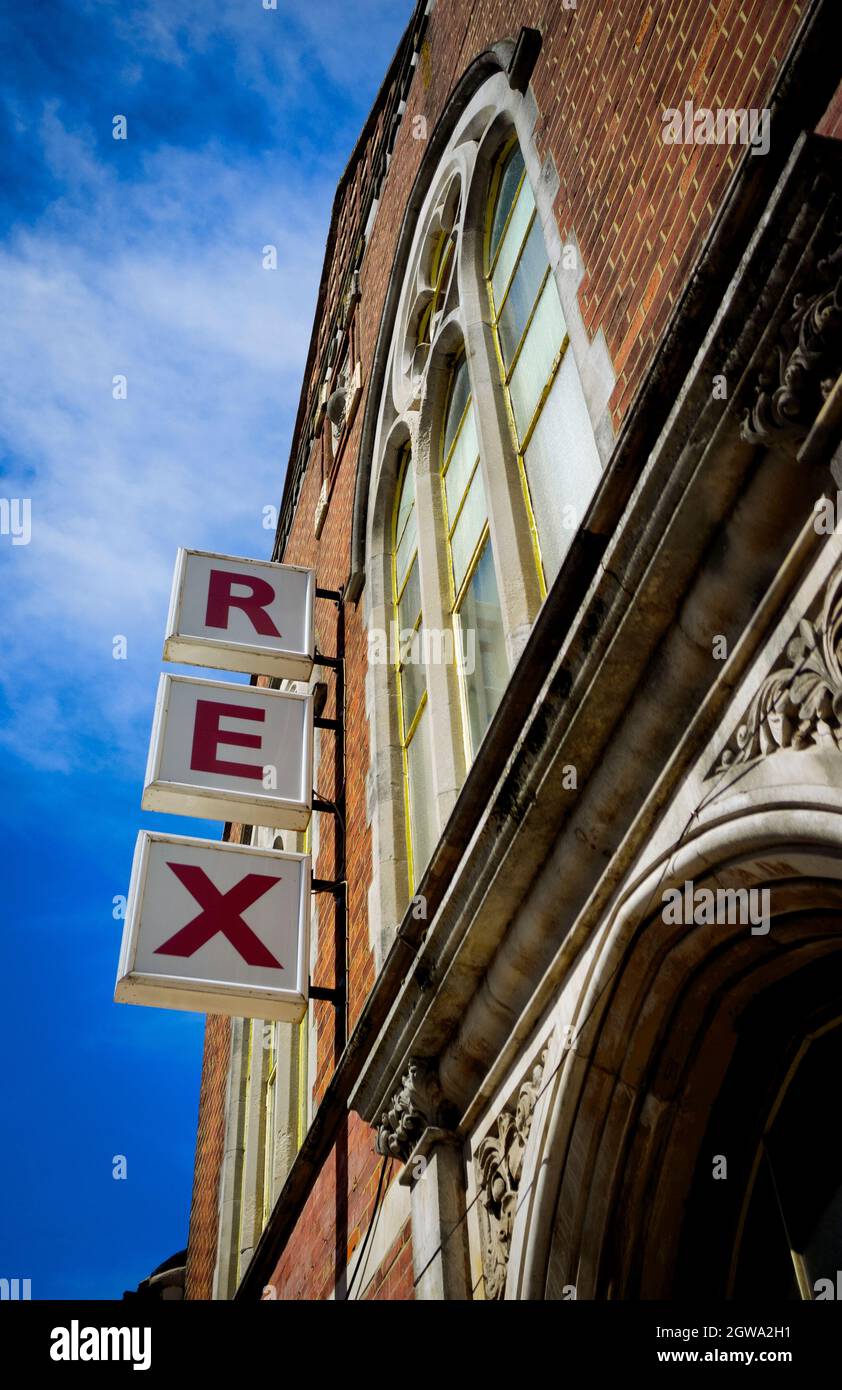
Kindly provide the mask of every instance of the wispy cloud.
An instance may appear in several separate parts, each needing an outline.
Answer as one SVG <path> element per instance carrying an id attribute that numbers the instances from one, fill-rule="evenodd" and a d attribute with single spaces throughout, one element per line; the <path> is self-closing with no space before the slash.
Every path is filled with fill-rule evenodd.
<path id="1" fill-rule="evenodd" d="M 56 767 L 70 768 L 74 738 L 85 757 L 93 728 L 101 739 L 124 745 L 136 734 L 133 722 L 152 700 L 149 665 L 160 642 L 175 546 L 215 544 L 265 554 L 272 536 L 262 527 L 263 507 L 278 501 L 283 475 L 282 432 L 296 403 L 310 327 L 331 188 L 311 184 L 266 156 L 232 164 L 221 149 L 158 150 L 146 161 L 142 177 L 126 186 L 49 107 L 41 120 L 45 158 L 60 175 L 65 191 L 36 226 L 18 229 L 0 254 L 0 288 L 7 327 L 0 346 L 0 444 L 6 456 L 4 495 L 32 497 L 32 538 L 29 547 L 2 547 L 0 562 L 19 622 L 5 635 L 4 681 L 11 710 L 27 708 L 26 721 L 14 717 L 0 738 L 42 766 L 52 745 Z M 68 712 L 78 703 L 86 710 L 85 727 L 62 726 L 62 748 L 46 737 L 54 712 L 51 700 L 32 698 L 33 687 L 73 682 Z M 111 662 L 111 638 L 119 632 L 129 638 L 129 661 Z M 278 270 L 264 270 L 262 252 L 267 243 L 278 246 Z M 117 374 L 126 377 L 126 399 L 114 399 L 112 382 Z"/>
<path id="2" fill-rule="evenodd" d="M 125 893 L 137 827 L 160 820 L 171 832 L 217 834 L 219 827 L 141 815 L 139 803 L 175 549 L 179 544 L 267 555 L 273 534 L 262 527 L 262 508 L 279 502 L 334 187 L 412 5 L 411 0 L 281 1 L 277 12 L 249 0 L 52 0 L 49 5 L 0 6 L 0 44 L 6 51 L 0 107 L 4 178 L 0 183 L 0 496 L 32 498 L 32 542 L 16 546 L 0 535 L 0 760 L 3 764 L 2 835 L 8 863 L 0 967 L 7 1034 L 27 1041 L 3 1088 L 9 1141 L 0 1147 L 0 1184 L 17 1195 L 2 1216 L 4 1273 L 32 1276 L 34 1297 L 117 1297 L 185 1240 L 192 1174 L 202 1021 L 192 1016 L 111 1004 L 121 924 L 112 917 L 113 895 Z M 128 1155 L 128 1182 L 112 1181 L 111 1155 Z M 128 141 L 111 139 L 113 114 L 128 116 Z M 262 270 L 262 247 L 278 246 L 278 271 Z M 111 659 L 116 634 L 128 639 L 128 661 Z M 127 377 L 128 399 L 112 399 L 112 377 Z"/>

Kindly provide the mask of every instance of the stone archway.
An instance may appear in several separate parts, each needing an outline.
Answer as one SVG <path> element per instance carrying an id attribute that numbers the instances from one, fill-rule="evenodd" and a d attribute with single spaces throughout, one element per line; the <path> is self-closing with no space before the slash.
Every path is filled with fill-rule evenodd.
<path id="1" fill-rule="evenodd" d="M 698 1172 L 712 1115 L 753 1015 L 758 1028 L 758 999 L 786 1001 L 790 1021 L 770 1070 L 769 1087 L 781 1086 L 778 1073 L 803 1030 L 842 1000 L 842 811 L 824 804 L 794 804 L 781 801 L 706 825 L 637 880 L 604 927 L 572 1018 L 556 1030 L 525 1158 L 506 1289 L 507 1298 L 563 1298 L 574 1285 L 577 1298 L 664 1298 L 699 1285 L 686 1275 L 693 1258 L 691 1225 L 704 1231 L 704 1213 L 699 1204 Z M 659 912 L 664 891 L 690 881 L 701 887 L 768 889 L 771 931 L 754 936 L 745 924 L 666 925 Z M 735 1151 L 735 1181 L 748 1157 Z"/>

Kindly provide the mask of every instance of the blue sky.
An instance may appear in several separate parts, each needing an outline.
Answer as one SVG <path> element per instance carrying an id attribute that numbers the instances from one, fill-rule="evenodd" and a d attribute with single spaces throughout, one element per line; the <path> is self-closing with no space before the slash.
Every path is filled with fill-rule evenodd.
<path id="1" fill-rule="evenodd" d="M 217 837 L 219 826 L 141 813 L 140 799 L 173 563 L 178 545 L 261 557 L 271 552 L 263 511 L 280 497 L 334 188 L 412 8 L 410 0 L 302 0 L 265 11 L 261 0 L 52 0 L 49 5 L 6 6 L 0 21 L 4 79 L 0 110 L 4 171 L 0 188 L 0 498 L 31 498 L 31 537 L 27 545 L 1 534 L 0 831 L 6 909 L 0 932 L 0 987 L 5 1025 L 0 1162 L 0 1277 L 31 1278 L 33 1298 L 117 1298 L 186 1242 L 204 1020 L 195 1015 L 111 1003 L 122 923 L 112 918 L 112 898 L 126 892 L 135 837 L 141 826 Z M 278 270 L 263 270 L 262 247 L 277 245 Z M 127 140 L 112 139 L 113 116 L 127 117 Z M 127 377 L 127 399 L 112 399 L 112 378 Z M 112 1177 L 114 1155 L 126 1155 L 127 1180 Z M 127 638 L 127 660 L 111 657 L 115 636 Z"/>

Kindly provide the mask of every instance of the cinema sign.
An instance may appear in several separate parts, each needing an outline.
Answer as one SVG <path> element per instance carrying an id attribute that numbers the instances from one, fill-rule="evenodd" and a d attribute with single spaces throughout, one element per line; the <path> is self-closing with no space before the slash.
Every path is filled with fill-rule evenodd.
<path id="1" fill-rule="evenodd" d="M 115 995 L 116 1001 L 296 1022 L 307 1008 L 311 871 L 310 856 L 141 831 L 136 846 Z M 204 678 L 161 675 L 141 805 L 144 809 L 296 831 L 307 829 L 312 812 L 314 702 L 312 695 Z M 315 661 L 314 619 L 315 573 L 310 570 L 206 552 L 179 550 L 164 646 L 164 659 L 295 681 L 308 681 Z"/>
<path id="2" fill-rule="evenodd" d="M 307 1007 L 310 906 L 310 856 L 140 831 L 136 845 L 115 997 L 120 1002 L 291 1022 L 299 1022 Z"/>
<path id="3" fill-rule="evenodd" d="M 301 567 L 223 556 L 213 552 L 178 550 L 163 655 L 165 660 L 253 674 L 308 681 L 314 664 L 315 644 L 314 625 L 315 571 Z"/>
<path id="4" fill-rule="evenodd" d="M 236 821 L 282 829 L 305 830 L 310 820 L 312 804 L 313 697 L 261 688 L 187 677 L 162 675 L 160 679 L 142 801 L 143 809 L 227 821 Z"/>

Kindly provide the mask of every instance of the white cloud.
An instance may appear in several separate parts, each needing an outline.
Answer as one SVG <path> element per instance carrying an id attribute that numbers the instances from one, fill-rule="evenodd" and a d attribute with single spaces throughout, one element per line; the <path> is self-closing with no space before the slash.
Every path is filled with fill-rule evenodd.
<path id="1" fill-rule="evenodd" d="M 16 231 L 0 254 L 0 298 L 4 305 L 4 331 L 0 345 L 0 446 L 5 456 L 2 495 L 32 497 L 32 540 L 25 548 L 0 537 L 0 556 L 7 611 L 2 676 L 11 715 L 0 739 L 37 767 L 66 772 L 90 757 L 127 759 L 136 772 L 140 730 L 144 741 L 155 688 L 172 566 L 178 544 L 266 555 L 273 537 L 261 527 L 263 507 L 280 499 L 290 423 L 296 408 L 320 270 L 332 187 L 310 181 L 304 186 L 275 159 L 228 160 L 221 149 L 159 150 L 147 159 L 141 178 L 129 184 L 97 160 L 85 131 L 68 131 L 54 106 L 43 113 L 42 138 L 51 166 L 65 181 L 65 191 L 36 226 Z M 118 632 L 129 637 L 129 661 L 112 661 L 111 639 Z M 278 245 L 279 270 L 262 270 L 261 250 L 269 241 Z M 128 399 L 112 399 L 112 377 L 127 376 Z"/>

